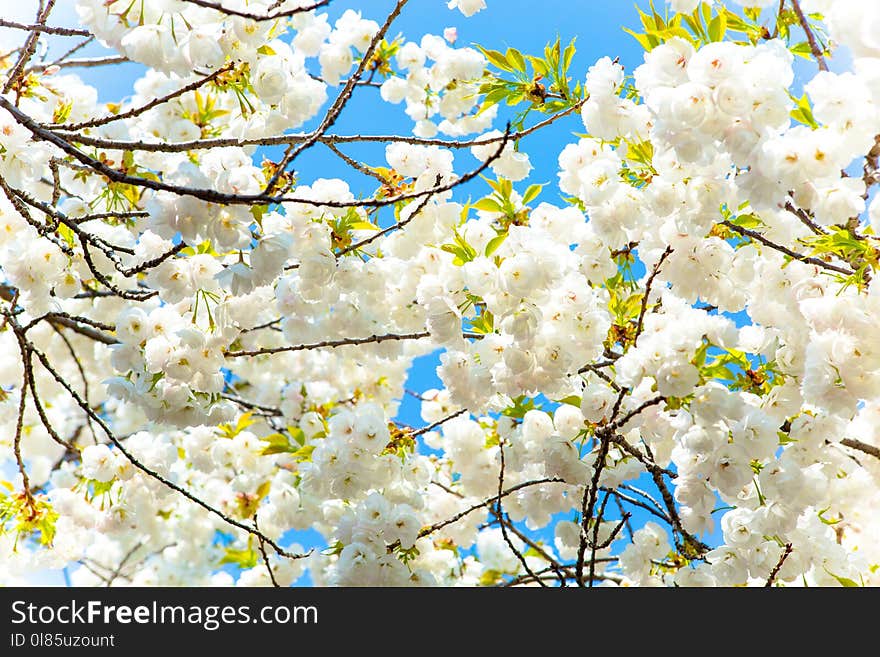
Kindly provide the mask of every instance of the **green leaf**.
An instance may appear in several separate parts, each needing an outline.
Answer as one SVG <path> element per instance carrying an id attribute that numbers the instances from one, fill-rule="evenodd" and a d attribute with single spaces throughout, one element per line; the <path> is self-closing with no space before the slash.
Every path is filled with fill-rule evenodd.
<path id="1" fill-rule="evenodd" d="M 300 446 L 304 446 L 306 441 L 305 435 L 303 430 L 296 426 L 288 426 L 287 431 L 291 436 L 295 442 L 299 444 Z"/>
<path id="2" fill-rule="evenodd" d="M 702 2 L 699 7 L 702 14 L 703 21 L 707 24 L 711 21 L 712 15 L 712 10 L 709 4 L 705 2 Z M 748 9 L 744 12 L 748 15 Z"/>
<path id="3" fill-rule="evenodd" d="M 560 39 L 557 35 L 557 39 L 551 49 L 549 60 L 553 63 L 553 67 L 556 68 L 560 60 L 561 52 L 561 44 Z"/>
<path id="4" fill-rule="evenodd" d="M 797 55 L 806 59 L 812 59 L 812 51 L 810 46 L 808 42 L 802 42 L 789 47 L 789 49 L 793 54 Z"/>
<path id="5" fill-rule="evenodd" d="M 234 426 L 230 423 L 226 423 L 219 425 L 216 430 L 222 438 L 232 439 L 248 427 L 257 422 L 257 420 L 251 419 L 253 414 L 252 412 L 246 412 L 241 415 Z"/>
<path id="6" fill-rule="evenodd" d="M 59 223 L 57 228 L 57 232 L 62 239 L 70 246 L 73 247 L 75 239 L 73 231 L 65 224 Z"/>
<path id="7" fill-rule="evenodd" d="M 524 205 L 529 203 L 535 199 L 541 192 L 543 188 L 547 184 L 532 184 L 526 191 L 523 197 L 522 201 Z"/>
<path id="8" fill-rule="evenodd" d="M 476 319 L 471 322 L 471 329 L 476 333 L 486 335 L 494 332 L 494 317 L 492 313 L 485 309 Z"/>
<path id="9" fill-rule="evenodd" d="M 487 109 L 492 106 L 507 98 L 509 91 L 506 87 L 501 87 L 493 90 L 486 95 L 484 99 L 484 107 Z"/>
<path id="10" fill-rule="evenodd" d="M 510 72 L 514 70 L 508 62 L 505 55 L 495 50 L 488 50 L 478 46 L 483 54 L 489 61 L 492 64 L 498 68 Z"/>
<path id="11" fill-rule="evenodd" d="M 500 234 L 493 238 L 488 242 L 484 252 L 486 257 L 491 256 L 501 245 L 507 237 L 507 232 Z"/>
<path id="12" fill-rule="evenodd" d="M 506 408 L 501 411 L 501 414 L 510 417 L 517 419 L 522 419 L 527 412 L 531 410 L 541 410 L 541 404 L 535 404 L 534 399 L 524 396 L 519 396 L 513 400 L 513 405 Z"/>
<path id="13" fill-rule="evenodd" d="M 723 8 L 724 15 L 727 25 L 727 29 L 734 32 L 747 33 L 750 28 L 749 24 L 744 21 L 739 15 L 729 9 Z"/>
<path id="14" fill-rule="evenodd" d="M 814 129 L 818 129 L 819 125 L 814 116 L 808 96 L 804 93 L 800 99 L 796 99 L 797 106 L 791 113 L 791 118 Z"/>
<path id="15" fill-rule="evenodd" d="M 262 230 L 262 219 L 264 215 L 268 210 L 268 205 L 253 205 L 250 207 L 250 211 L 255 220 L 258 225 Z"/>
<path id="16" fill-rule="evenodd" d="M 473 204 L 472 207 L 478 210 L 493 212 L 503 212 L 502 206 L 494 199 L 490 197 L 486 197 Z"/>
<path id="17" fill-rule="evenodd" d="M 704 340 L 701 346 L 697 350 L 694 357 L 690 362 L 698 368 L 702 368 L 705 364 L 708 351 L 711 345 L 711 344 L 708 340 Z"/>
<path id="18" fill-rule="evenodd" d="M 492 586 L 496 584 L 501 581 L 502 575 L 501 573 L 495 570 L 490 569 L 485 571 L 484 571 L 479 580 L 479 584 L 482 586 Z"/>
<path id="19" fill-rule="evenodd" d="M 90 500 L 108 493 L 112 490 L 115 480 L 104 482 L 96 480 L 87 480 L 87 486 L 90 491 Z"/>
<path id="20" fill-rule="evenodd" d="M 282 453 L 291 453 L 297 450 L 298 448 L 291 445 L 287 437 L 280 433 L 274 433 L 260 439 L 268 445 L 261 452 L 262 455 L 270 455 Z"/>
<path id="21" fill-rule="evenodd" d="M 848 578 L 836 575 L 832 573 L 826 569 L 826 572 L 840 583 L 844 587 L 854 587 L 858 588 L 861 586 L 853 580 Z"/>
<path id="22" fill-rule="evenodd" d="M 730 221 L 732 223 L 743 228 L 753 230 L 764 226 L 763 222 L 758 216 L 753 213 L 741 214 Z"/>
<path id="23" fill-rule="evenodd" d="M 254 567 L 259 563 L 259 558 L 256 551 L 251 548 L 242 550 L 230 548 L 226 548 L 225 552 L 219 563 L 221 564 L 233 564 L 238 566 L 243 569 L 249 569 Z"/>
<path id="24" fill-rule="evenodd" d="M 517 50 L 513 48 L 509 48 L 506 53 L 506 59 L 513 67 L 515 69 L 522 72 L 526 72 L 526 63 L 522 54 Z"/>
<path id="25" fill-rule="evenodd" d="M 654 37 L 647 34 L 636 33 L 635 31 L 627 28 L 623 28 L 624 31 L 634 37 L 645 50 L 649 52 L 659 45 L 659 41 Z"/>
<path id="26" fill-rule="evenodd" d="M 567 71 L 570 65 L 575 54 L 576 50 L 575 44 L 576 38 L 574 38 L 569 44 L 566 48 L 563 55 L 563 70 Z"/>
<path id="27" fill-rule="evenodd" d="M 658 26 L 655 22 L 654 17 L 655 13 L 647 14 L 637 7 L 636 8 L 643 26 L 647 30 L 656 30 Z"/>
<path id="28" fill-rule="evenodd" d="M 756 23 L 760 18 L 762 11 L 761 7 L 746 7 L 744 10 L 744 14 L 751 20 Z"/>
<path id="29" fill-rule="evenodd" d="M 819 518 L 822 523 L 831 526 L 842 522 L 842 518 L 832 519 L 825 518 L 824 514 L 828 512 L 831 507 L 826 507 L 819 512 L 818 515 Z"/>
<path id="30" fill-rule="evenodd" d="M 525 55 L 526 58 L 531 65 L 535 72 L 536 76 L 544 76 L 548 74 L 547 64 L 541 59 L 537 57 L 530 55 Z"/>
<path id="31" fill-rule="evenodd" d="M 708 29 L 708 34 L 711 40 L 716 42 L 718 41 L 722 41 L 726 32 L 727 26 L 727 21 L 724 13 L 718 15 L 709 22 Z"/>
<path id="32" fill-rule="evenodd" d="M 456 266 L 460 266 L 474 259 L 477 255 L 475 249 L 467 243 L 463 237 L 459 234 L 457 230 L 453 229 L 454 243 L 443 244 L 440 248 L 444 251 L 453 254 L 456 258 L 452 261 Z"/>
<path id="33" fill-rule="evenodd" d="M 350 224 L 349 228 L 352 230 L 379 230 L 378 226 L 370 222 L 366 221 L 358 221 Z"/>

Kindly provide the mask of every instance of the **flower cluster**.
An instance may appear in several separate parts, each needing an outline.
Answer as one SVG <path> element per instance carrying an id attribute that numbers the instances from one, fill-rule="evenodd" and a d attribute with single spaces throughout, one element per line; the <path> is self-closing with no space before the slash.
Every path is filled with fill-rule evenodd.
<path id="1" fill-rule="evenodd" d="M 646 52 L 634 68 L 605 56 L 574 76 L 575 46 L 552 43 L 536 54 L 457 46 L 458 32 L 394 36 L 401 0 L 382 17 L 366 6 L 325 9 L 305 0 L 156 1 L 76 0 L 78 27 L 69 34 L 46 25 L 0 28 L 0 197 L 0 584 L 20 584 L 36 572 L 67 567 L 75 584 L 289 586 L 307 572 L 316 585 L 875 585 L 880 583 L 880 283 L 880 44 L 880 7 L 857 0 L 718 3 L 671 0 L 665 12 L 640 13 L 643 31 L 629 30 Z M 120 56 L 84 60 L 92 68 L 130 60 L 140 65 L 131 93 L 116 104 L 69 72 L 80 46 L 53 62 L 36 38 L 61 39 L 89 34 Z M 434 0 L 445 21 L 497 10 L 482 0 Z M 540 171 L 551 123 L 576 134 L 551 153 L 552 171 Z M 370 113 L 389 112 L 405 126 L 395 134 L 375 134 Z M 436 389 L 411 377 L 426 356 L 436 362 Z"/>

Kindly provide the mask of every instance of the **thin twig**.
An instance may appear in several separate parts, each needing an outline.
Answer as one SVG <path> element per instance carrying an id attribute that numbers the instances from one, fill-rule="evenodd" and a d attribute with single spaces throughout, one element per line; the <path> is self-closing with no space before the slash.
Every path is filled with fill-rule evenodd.
<path id="1" fill-rule="evenodd" d="M 40 23 L 34 24 L 24 24 L 0 18 L 0 28 L 10 28 L 24 31 L 42 33 L 61 36 L 79 36 L 88 37 L 93 36 L 89 30 L 54 26 L 48 26 Z"/>
<path id="2" fill-rule="evenodd" d="M 793 251 L 784 246 L 774 243 L 759 233 L 755 231 L 741 227 L 729 221 L 725 220 L 721 224 L 738 233 L 792 258 L 805 263 L 815 265 L 825 269 L 849 276 L 856 273 L 850 269 L 838 266 L 824 261 L 818 258 L 806 256 Z"/>
<path id="3" fill-rule="evenodd" d="M 289 145 L 304 142 L 310 135 L 299 133 L 250 138 L 217 137 L 180 142 L 157 141 L 153 142 L 117 140 L 83 135 L 59 130 L 55 133 L 63 139 L 89 146 L 113 150 L 159 152 L 183 152 L 228 147 L 263 146 Z M 480 136 L 469 140 L 461 140 L 434 138 L 426 138 L 398 135 L 323 135 L 318 141 L 322 143 L 335 144 L 360 143 L 403 143 L 411 145 L 432 146 L 453 149 L 464 149 L 501 142 L 506 139 L 504 134 L 491 137 Z M 582 107 L 584 101 L 580 101 L 572 107 L 552 115 L 528 128 L 509 133 L 508 141 L 517 141 L 573 113 Z"/>
<path id="4" fill-rule="evenodd" d="M 309 12 L 320 8 L 329 5 L 332 0 L 319 0 L 312 4 L 281 12 L 275 12 L 264 14 L 258 14 L 241 10 L 234 9 L 227 7 L 220 2 L 216 2 L 212 0 L 183 0 L 184 2 L 201 7 L 216 10 L 222 14 L 244 18 L 258 22 L 277 20 L 281 18 L 287 18 L 295 15 L 301 13 Z"/>
<path id="5" fill-rule="evenodd" d="M 797 17 L 799 23 L 805 34 L 812 54 L 816 60 L 818 66 L 821 71 L 828 71 L 828 65 L 825 59 L 822 48 L 820 46 L 805 14 L 801 8 L 799 0 L 791 0 L 792 6 Z"/>
<path id="6" fill-rule="evenodd" d="M 140 106 L 121 113 L 72 124 L 59 124 L 47 125 L 47 129 L 73 131 L 100 126 L 113 122 L 136 117 L 152 109 L 186 93 L 196 90 L 232 69 L 235 65 L 230 63 L 210 74 L 165 95 L 154 99 Z"/>
<path id="7" fill-rule="evenodd" d="M 792 552 L 793 548 L 791 543 L 787 543 L 784 547 L 784 550 L 779 559 L 779 560 L 770 573 L 768 578 L 764 586 L 767 587 L 772 587 L 776 580 L 778 575 L 786 560 Z"/>
<path id="8" fill-rule="evenodd" d="M 500 439 L 499 444 L 500 466 L 498 480 L 498 494 L 495 504 L 496 509 L 495 513 L 499 519 L 502 537 L 508 548 L 512 552 L 523 567 L 524 570 L 536 580 L 541 587 L 547 586 L 541 579 L 536 576 L 534 572 L 528 564 L 522 553 L 518 550 L 509 537 L 503 514 L 502 499 L 504 491 L 504 475 L 505 467 L 504 446 L 503 448 L 504 439 Z"/>

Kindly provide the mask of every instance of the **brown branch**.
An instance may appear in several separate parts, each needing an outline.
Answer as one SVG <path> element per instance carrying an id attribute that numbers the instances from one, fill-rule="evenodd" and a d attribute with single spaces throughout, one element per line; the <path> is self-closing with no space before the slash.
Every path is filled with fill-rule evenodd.
<path id="1" fill-rule="evenodd" d="M 829 71 L 828 66 L 824 56 L 823 51 L 819 44 L 806 16 L 801 8 L 799 0 L 791 0 L 792 6 L 801 27 L 805 33 L 811 52 L 815 59 L 821 71 Z"/>
<path id="2" fill-rule="evenodd" d="M 106 580 L 105 585 L 109 588 L 112 584 L 120 575 L 124 567 L 131 558 L 143 544 L 143 543 L 139 541 L 124 555 L 119 564 L 112 572 Z"/>
<path id="3" fill-rule="evenodd" d="M 616 488 L 610 488 L 602 486 L 600 490 L 612 494 L 619 502 L 624 502 L 640 508 L 650 513 L 656 517 L 667 523 L 671 523 L 670 518 L 660 509 L 654 507 L 635 498 L 626 495 Z M 622 483 L 619 487 L 623 487 Z"/>
<path id="4" fill-rule="evenodd" d="M 635 458 L 643 464 L 648 472 L 656 472 L 661 475 L 666 475 L 673 479 L 677 478 L 677 474 L 656 464 L 653 460 L 641 452 L 633 446 L 621 435 L 615 432 L 610 435 L 610 440 L 622 448 L 626 453 Z"/>
<path id="5" fill-rule="evenodd" d="M 599 368 L 605 365 L 601 364 L 593 365 L 591 363 L 580 368 L 577 373 L 579 374 L 583 374 L 589 371 L 592 372 L 601 379 L 610 385 L 611 388 L 617 392 L 621 390 L 620 386 L 614 381 L 604 372 Z"/>
<path id="6" fill-rule="evenodd" d="M 755 231 L 741 227 L 726 220 L 719 223 L 734 231 L 745 236 L 794 259 L 808 264 L 812 264 L 828 270 L 843 274 L 849 276 L 855 273 L 850 269 L 838 266 L 824 261 L 818 258 L 806 256 L 793 251 L 784 246 L 774 243 L 759 233 Z"/>
<path id="7" fill-rule="evenodd" d="M 592 588 L 595 574 L 597 548 L 599 550 L 598 539 L 598 535 L 604 516 L 608 500 L 610 495 L 606 492 L 592 528 L 592 536 L 590 542 L 590 556 L 589 567 L 588 586 Z M 610 545 L 622 525 L 622 522 L 609 537 L 608 544 Z M 607 547 L 604 543 L 601 547 Z"/>
<path id="8" fill-rule="evenodd" d="M 670 256 L 673 251 L 672 246 L 668 246 L 655 264 L 645 286 L 645 292 L 641 300 L 641 304 L 636 327 L 635 334 L 633 340 L 633 346 L 636 346 L 638 339 L 642 333 L 644 318 L 646 314 L 650 295 L 653 283 L 661 268 L 666 259 Z"/>
<path id="9" fill-rule="evenodd" d="M 679 533 L 683 538 L 686 544 L 697 551 L 700 556 L 709 551 L 710 547 L 698 539 L 684 528 L 677 510 L 674 499 L 668 487 L 663 479 L 663 475 L 659 468 L 650 470 L 651 477 L 660 493 L 668 514 L 670 518 L 673 529 Z M 654 458 L 649 446 L 645 443 L 645 450 L 653 462 Z"/>
<path id="10" fill-rule="evenodd" d="M 27 206 L 19 196 L 20 192 L 9 187 L 4 178 L 0 175 L 0 187 L 6 197 L 12 204 L 22 218 L 42 236 L 49 240 L 59 248 L 66 255 L 73 256 L 73 249 L 56 235 L 54 233 L 54 228 L 47 226 L 36 220 L 30 213 Z M 1 95 L 0 100 L 4 100 Z"/>
<path id="11" fill-rule="evenodd" d="M 461 409 L 427 426 L 412 432 L 411 437 L 416 437 L 432 431 L 446 422 L 467 412 L 467 409 Z"/>
<path id="12" fill-rule="evenodd" d="M 53 329 L 64 343 L 79 373 L 83 383 L 83 397 L 87 404 L 91 405 L 89 398 L 89 385 L 87 376 L 85 370 L 81 361 L 71 342 L 61 329 L 53 325 Z M 31 379 L 30 384 L 34 399 L 35 405 L 39 405 L 34 378 L 31 371 Z M 97 445 L 97 438 L 90 418 L 86 419 L 95 442 Z M 44 424 L 51 434 L 53 430 L 46 419 Z M 41 421 L 44 421 L 44 414 L 40 412 Z M 32 356 L 28 354 L 28 361 Z"/>
<path id="13" fill-rule="evenodd" d="M 288 202 L 336 208 L 365 207 L 382 207 L 396 204 L 401 201 L 420 198 L 451 190 L 475 178 L 487 168 L 499 156 L 503 148 L 475 169 L 443 185 L 415 192 L 400 194 L 396 196 L 379 198 L 375 197 L 350 201 L 338 201 L 307 199 L 290 196 L 275 196 L 264 194 L 234 194 L 221 192 L 214 189 L 194 188 L 175 185 L 152 179 L 131 176 L 81 152 L 56 133 L 41 126 L 11 103 L 7 98 L 0 96 L 0 106 L 12 114 L 18 123 L 29 130 L 36 139 L 49 142 L 85 165 L 114 182 L 128 184 L 157 191 L 164 191 L 184 196 L 189 196 L 213 203 L 236 205 L 277 204 Z M 510 131 L 509 122 L 505 134 L 509 139 Z"/>
<path id="14" fill-rule="evenodd" d="M 212 0 L 183 0 L 184 2 L 201 7 L 215 10 L 222 14 L 244 18 L 259 22 L 270 21 L 293 16 L 297 14 L 312 11 L 320 8 L 329 5 L 332 0 L 319 0 L 310 5 L 295 8 L 287 11 L 264 14 L 257 14 L 240 10 L 228 8 L 220 2 L 216 2 Z"/>
<path id="15" fill-rule="evenodd" d="M 264 187 L 263 194 L 269 194 L 273 189 L 286 169 L 301 153 L 310 148 L 330 129 L 350 99 L 358 81 L 371 63 L 374 52 L 385 36 L 393 23 L 409 0 L 398 0 L 383 24 L 372 38 L 354 74 L 350 76 L 343 88 L 330 107 L 318 127 L 308 136 L 304 142 L 295 148 L 291 145 L 286 150 L 278 166 Z"/>
<path id="16" fill-rule="evenodd" d="M 495 495 L 460 512 L 448 519 L 435 523 L 420 530 L 418 537 L 422 538 L 458 521 L 473 512 L 491 505 L 496 502 L 499 496 Z M 554 477 L 533 480 L 515 485 L 503 491 L 500 497 L 505 497 L 517 491 L 531 486 L 549 483 L 566 483 L 562 479 Z"/>
<path id="17" fill-rule="evenodd" d="M 228 393 L 220 393 L 220 397 L 228 400 L 244 408 L 251 410 L 260 411 L 264 417 L 280 417 L 284 415 L 281 410 L 277 408 L 258 404 Z"/>
<path id="18" fill-rule="evenodd" d="M 151 142 L 115 140 L 70 133 L 63 131 L 55 131 L 59 137 L 85 145 L 114 150 L 158 152 L 182 152 L 227 147 L 266 146 L 289 145 L 305 141 L 310 135 L 301 133 L 242 139 L 236 138 L 219 138 L 201 139 L 184 142 Z M 471 140 L 453 140 L 434 138 L 411 137 L 396 135 L 356 135 L 324 135 L 317 141 L 330 144 L 365 143 L 404 143 L 412 145 L 435 146 L 452 149 L 464 149 L 479 145 L 487 145 L 505 140 L 504 135 L 489 137 L 477 137 Z M 528 128 L 509 134 L 509 141 L 517 141 L 576 111 L 584 104 L 580 101 L 572 107 L 551 116 Z"/>
<path id="19" fill-rule="evenodd" d="M 83 257 L 91 273 L 97 281 L 115 295 L 127 300 L 142 301 L 158 295 L 158 291 L 124 290 L 118 287 L 103 274 L 96 266 L 93 260 L 89 247 L 89 241 L 86 234 L 80 233 L 79 238 L 83 253 Z"/>
<path id="20" fill-rule="evenodd" d="M 535 574 L 528 564 L 524 556 L 515 546 L 509 536 L 503 514 L 502 501 L 504 490 L 504 473 L 505 467 L 504 446 L 503 448 L 504 439 L 502 438 L 499 442 L 500 466 L 498 480 L 498 495 L 495 503 L 496 509 L 495 513 L 499 520 L 503 540 L 527 573 L 535 579 L 542 588 L 548 586 L 539 578 Z"/>
<path id="21" fill-rule="evenodd" d="M 622 418 L 608 425 L 612 430 L 616 430 L 622 427 L 633 418 L 649 407 L 657 405 L 665 401 L 665 397 L 659 396 L 642 403 L 636 408 L 628 413 Z"/>
<path id="22" fill-rule="evenodd" d="M 572 573 L 566 572 L 563 566 L 556 560 L 543 548 L 541 544 L 533 540 L 523 532 L 519 530 L 513 522 L 511 522 L 509 516 L 505 517 L 497 513 L 498 512 L 490 507 L 490 510 L 502 526 L 506 525 L 507 529 L 521 540 L 530 548 L 534 550 L 538 555 L 549 563 L 551 568 L 556 574 L 559 580 L 560 586 L 566 586 L 566 579 L 574 578 Z"/>
<path id="23" fill-rule="evenodd" d="M 7 79 L 0 93 L 5 94 L 7 93 L 18 85 L 28 63 L 35 53 L 40 34 L 38 30 L 32 30 L 27 37 L 18 59 L 8 74 Z M 40 2 L 35 23 L 36 26 L 44 25 L 49 15 L 55 4 L 56 0 L 49 0 L 45 6 Z M 19 97 L 17 92 L 16 97 L 16 106 Z"/>
<path id="24" fill-rule="evenodd" d="M 24 24 L 0 18 L 0 28 L 9 28 L 32 32 L 42 33 L 63 36 L 78 36 L 89 37 L 93 35 L 89 30 L 73 28 L 50 26 L 43 24 Z"/>
<path id="25" fill-rule="evenodd" d="M 871 445 L 856 439 L 848 438 L 844 438 L 839 443 L 845 446 L 857 450 L 874 457 L 880 460 L 880 448 Z"/>
<path id="26" fill-rule="evenodd" d="M 779 27 L 784 9 L 786 0 L 780 0 L 778 8 L 776 14 L 776 19 L 773 31 L 769 36 L 769 39 L 777 39 L 779 32 Z"/>
<path id="27" fill-rule="evenodd" d="M 115 435 L 101 416 L 94 411 L 54 368 L 45 355 L 31 344 L 30 348 L 44 367 L 57 382 L 64 388 L 86 415 L 96 422 L 110 441 L 123 455 L 137 469 L 211 513 L 215 515 L 231 526 L 235 527 L 263 540 L 275 550 L 279 555 L 292 559 L 305 558 L 310 553 L 300 554 L 290 553 L 282 548 L 273 540 L 255 528 L 247 525 L 227 515 L 220 510 L 212 506 L 186 489 L 173 482 L 145 465 L 132 455 Z"/>
<path id="28" fill-rule="evenodd" d="M 280 586 L 276 579 L 275 575 L 268 558 L 263 539 L 258 537 L 258 546 L 262 559 L 270 578 L 273 587 L 280 588 Z M 258 530 L 258 522 L 257 513 L 255 513 L 253 518 L 254 526 Z"/>
<path id="29" fill-rule="evenodd" d="M 34 66 L 28 69 L 29 72 L 41 72 L 51 67 L 66 68 L 93 68 L 114 65 L 131 61 L 126 56 L 120 55 L 114 55 L 110 56 L 78 59 L 72 59 Z"/>
<path id="30" fill-rule="evenodd" d="M 184 94 L 197 89 L 214 80 L 234 67 L 232 62 L 212 73 L 161 97 L 152 100 L 143 105 L 121 113 L 74 124 L 61 124 L 45 125 L 46 129 L 72 131 L 101 126 L 112 122 L 136 117 L 156 107 Z"/>
<path id="31" fill-rule="evenodd" d="M 108 345 L 118 344 L 119 340 L 99 330 L 90 327 L 81 323 L 87 321 L 87 318 L 77 317 L 71 317 L 61 313 L 50 313 L 40 318 L 49 322 L 54 326 L 69 328 L 80 335 L 87 337 L 95 341 Z M 107 330 L 113 330 L 112 327 Z"/>
<path id="32" fill-rule="evenodd" d="M 614 497 L 615 502 L 621 515 L 622 521 L 630 538 L 630 542 L 633 542 L 634 538 L 634 532 L 630 522 L 631 514 L 625 511 L 622 500 L 619 495 L 615 494 Z"/>
<path id="33" fill-rule="evenodd" d="M 767 587 L 772 587 L 776 580 L 778 575 L 786 560 L 792 552 L 793 548 L 791 543 L 788 543 L 784 546 L 784 550 L 777 563 L 771 571 L 767 580 L 764 586 Z"/>
<path id="34" fill-rule="evenodd" d="M 815 223 L 806 211 L 800 208 L 795 207 L 791 201 L 786 201 L 785 205 L 783 206 L 787 211 L 795 216 L 808 228 L 816 235 L 824 235 L 828 233 L 824 228 Z"/>
<path id="35" fill-rule="evenodd" d="M 99 342 L 110 345 L 119 343 L 117 339 L 104 333 L 100 329 L 112 331 L 114 327 L 80 316 L 73 316 L 59 312 L 52 312 L 41 316 L 31 321 L 25 328 L 26 330 L 40 321 L 47 321 L 53 325 L 68 328 L 84 336 Z M 0 298 L 11 303 L 17 298 L 18 289 L 6 284 L 0 284 Z"/>
<path id="36" fill-rule="evenodd" d="M 647 500 L 653 505 L 654 511 L 651 513 L 660 513 L 659 517 L 665 518 L 668 523 L 669 519 L 664 514 L 663 508 L 657 500 L 647 492 L 631 484 L 620 483 L 619 488 L 621 489 L 632 492 Z M 650 507 L 645 506 L 650 510 Z"/>
<path id="37" fill-rule="evenodd" d="M 419 215 L 429 202 L 432 196 L 428 194 L 419 204 L 415 209 L 407 218 L 396 223 L 364 239 L 345 248 L 335 255 L 338 258 L 352 251 L 362 248 L 392 231 L 402 229 L 409 223 Z M 438 175 L 435 180 L 435 186 L 439 185 L 442 178 Z"/>
<path id="38" fill-rule="evenodd" d="M 870 195 L 870 188 L 875 184 L 880 183 L 880 134 L 875 136 L 875 143 L 865 157 L 865 163 L 863 167 L 863 180 L 865 184 L 865 191 L 863 198 L 867 201 Z"/>
<path id="39" fill-rule="evenodd" d="M 605 465 L 606 458 L 609 450 L 611 432 L 601 428 L 596 434 L 600 441 L 596 459 L 593 466 L 594 470 L 589 486 L 584 489 L 581 504 L 581 529 L 575 570 L 577 586 L 581 587 L 585 586 L 584 574 L 585 558 L 586 549 L 588 544 L 588 533 L 599 491 L 598 483 Z"/>
<path id="40" fill-rule="evenodd" d="M 158 291 L 123 291 L 116 287 L 99 271 L 95 268 L 88 250 L 88 244 L 95 246 L 110 260 L 116 270 L 126 278 L 156 266 L 185 249 L 187 245 L 182 241 L 164 253 L 139 265 L 127 268 L 123 266 L 114 251 L 131 254 L 135 253 L 130 248 L 110 244 L 101 238 L 83 230 L 79 225 L 80 221 L 72 220 L 62 212 L 18 189 L 9 189 L 0 178 L 0 185 L 11 201 L 14 197 L 41 211 L 54 220 L 54 224 L 47 226 L 41 226 L 35 222 L 28 221 L 43 234 L 48 236 L 50 232 L 57 229 L 58 224 L 64 224 L 78 237 L 83 248 L 83 256 L 95 278 L 119 296 L 127 299 L 140 300 L 157 295 Z M 58 246 L 67 253 L 71 249 L 65 243 Z"/>
<path id="41" fill-rule="evenodd" d="M 94 35 L 90 35 L 66 51 L 61 55 L 47 65 L 47 69 L 54 66 L 59 66 L 69 57 L 94 41 L 95 39 Z"/>
<path id="42" fill-rule="evenodd" d="M 388 341 L 418 340 L 431 337 L 428 331 L 405 334 L 392 334 L 374 335 L 362 338 L 345 338 L 333 340 L 327 340 L 315 343 L 295 345 L 290 345 L 279 347 L 270 347 L 252 350 L 229 351 L 224 354 L 227 358 L 264 355 L 286 352 L 291 352 L 324 348 L 334 348 L 353 345 L 358 345 Z"/>
<path id="43" fill-rule="evenodd" d="M 333 142 L 317 140 L 323 144 L 332 152 L 349 166 L 354 169 L 367 176 L 376 179 L 383 185 L 387 184 L 387 181 L 381 174 L 362 163 L 349 156 L 340 150 Z"/>
<path id="44" fill-rule="evenodd" d="M 505 587 L 511 587 L 531 582 L 532 578 L 528 575 L 522 575 L 501 585 Z M 595 581 L 610 581 L 620 584 L 624 579 L 614 575 L 601 574 L 597 574 L 593 577 Z M 553 580 L 559 575 L 547 576 L 552 572 L 556 573 L 552 565 L 544 569 L 536 572 L 536 575 L 540 576 L 544 579 Z M 616 557 L 598 558 L 596 563 L 605 562 L 613 562 L 617 561 Z M 570 572 L 570 567 L 563 567 L 568 569 L 563 572 Z M 572 575 L 568 575 L 569 579 L 573 579 Z"/>
<path id="45" fill-rule="evenodd" d="M 30 487 L 29 480 L 21 452 L 20 446 L 22 434 L 28 387 L 26 377 L 23 377 L 20 393 L 20 397 L 13 441 L 13 450 L 18 470 L 22 478 L 23 493 L 29 506 L 33 507 L 34 502 Z"/>
<path id="46" fill-rule="evenodd" d="M 58 464 L 62 463 L 68 454 L 79 455 L 78 451 L 75 447 L 75 443 L 78 438 L 81 428 L 77 430 L 71 440 L 64 440 L 57 432 L 52 425 L 45 411 L 37 391 L 36 382 L 33 372 L 32 358 L 32 354 L 23 343 L 21 346 L 25 351 L 21 354 L 24 362 L 25 375 L 32 394 L 32 398 L 40 420 L 52 439 L 58 444 L 64 447 L 66 451 L 64 456 Z M 87 418 L 87 422 L 94 438 L 94 431 L 91 425 L 91 420 Z"/>

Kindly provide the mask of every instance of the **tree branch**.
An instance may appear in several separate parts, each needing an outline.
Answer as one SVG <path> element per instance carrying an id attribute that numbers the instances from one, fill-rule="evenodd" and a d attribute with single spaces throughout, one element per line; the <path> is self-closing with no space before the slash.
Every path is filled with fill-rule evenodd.
<path id="1" fill-rule="evenodd" d="M 277 12 L 266 14 L 258 14 L 226 7 L 222 3 L 211 0 L 183 0 L 184 2 L 201 7 L 215 10 L 222 14 L 244 18 L 258 22 L 270 21 L 293 16 L 297 14 L 309 12 L 320 8 L 329 5 L 332 0 L 319 0 L 310 5 L 304 6 L 281 12 Z"/>
<path id="2" fill-rule="evenodd" d="M 840 441 L 840 444 L 872 456 L 880 460 L 880 448 L 874 446 L 856 439 L 849 438 L 845 438 Z"/>
<path id="3" fill-rule="evenodd" d="M 801 27 L 805 33 L 811 52 L 816 61 L 818 66 L 821 71 L 829 71 L 828 66 L 824 56 L 823 51 L 819 44 L 806 16 L 801 8 L 799 0 L 791 0 L 792 6 Z"/>
<path id="4" fill-rule="evenodd" d="M 758 232 L 738 226 L 726 220 L 719 223 L 741 235 L 745 236 L 794 259 L 808 264 L 812 264 L 822 268 L 849 276 L 856 273 L 850 269 L 838 266 L 824 261 L 818 258 L 803 255 L 791 250 L 784 246 L 775 243 L 766 238 Z"/>

